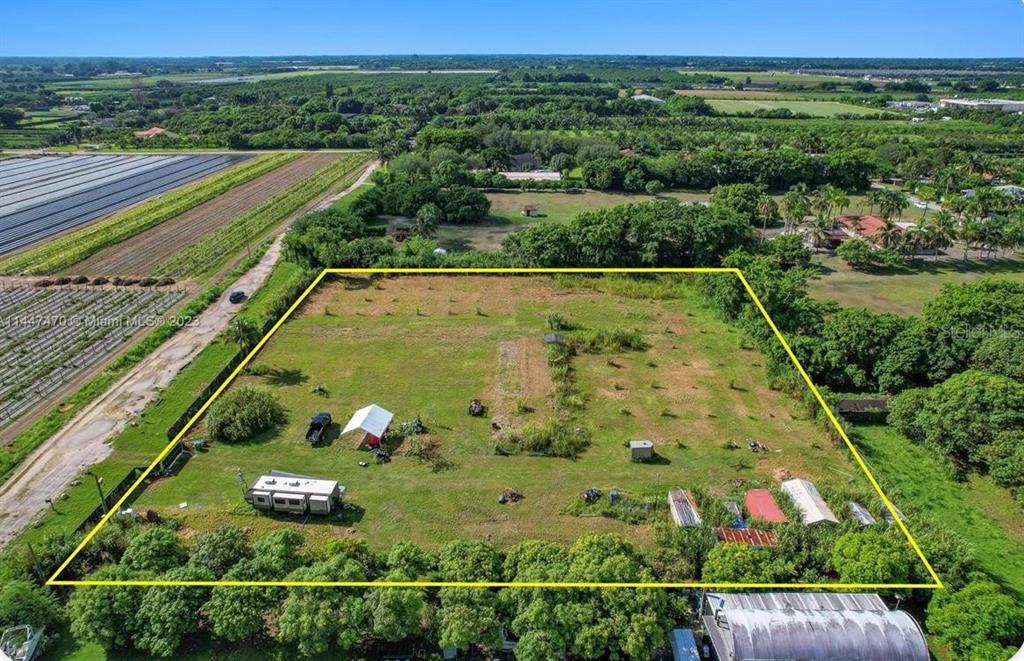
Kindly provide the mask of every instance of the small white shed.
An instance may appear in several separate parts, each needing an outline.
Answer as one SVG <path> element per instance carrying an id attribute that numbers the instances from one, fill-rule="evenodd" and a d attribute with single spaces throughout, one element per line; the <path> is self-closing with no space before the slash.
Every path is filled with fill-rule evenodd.
<path id="1" fill-rule="evenodd" d="M 649 440 L 633 440 L 629 442 L 631 461 L 643 461 L 653 458 L 654 448 L 653 442 Z"/>

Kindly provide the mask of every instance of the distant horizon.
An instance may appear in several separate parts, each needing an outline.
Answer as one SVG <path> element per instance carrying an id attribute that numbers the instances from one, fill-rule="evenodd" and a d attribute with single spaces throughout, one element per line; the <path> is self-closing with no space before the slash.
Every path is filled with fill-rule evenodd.
<path id="1" fill-rule="evenodd" d="M 73 60 L 106 59 L 143 60 L 163 59 L 172 60 L 245 58 L 250 59 L 287 59 L 300 63 L 305 58 L 404 58 L 417 57 L 442 58 L 477 57 L 484 58 L 543 57 L 588 58 L 676 58 L 778 60 L 817 60 L 852 61 L 862 60 L 931 61 L 954 60 L 988 61 L 999 60 L 1024 62 L 1024 56 L 978 56 L 974 57 L 958 56 L 864 56 L 788 55 L 779 54 L 759 55 L 643 53 L 591 53 L 553 52 L 549 53 L 533 52 L 486 53 L 482 52 L 443 52 L 382 53 L 324 53 L 232 54 L 216 53 L 189 55 L 78 54 L 66 55 L 31 54 L 27 55 L 0 55 L 0 60 L 35 59 L 60 59 Z"/>
<path id="2" fill-rule="evenodd" d="M 0 41 L 0 57 L 143 58 L 290 57 L 303 52 L 342 52 L 349 56 L 440 56 L 457 54 L 500 55 L 645 55 L 658 52 L 664 57 L 960 59 L 1011 59 L 1024 57 L 1024 4 L 1019 0 L 904 0 L 894 3 L 878 0 L 844 3 L 797 0 L 706 2 L 695 0 L 448 0 L 444 2 L 392 0 L 385 9 L 375 4 L 344 4 L 313 0 L 297 0 L 286 5 L 270 0 L 254 0 L 241 4 L 214 0 L 180 0 L 172 5 L 144 6 L 122 0 L 53 0 L 45 13 L 26 3 L 11 3 L 6 9 L 5 33 Z M 789 54 L 755 55 L 781 50 Z M 256 47 L 271 52 L 254 54 Z"/>

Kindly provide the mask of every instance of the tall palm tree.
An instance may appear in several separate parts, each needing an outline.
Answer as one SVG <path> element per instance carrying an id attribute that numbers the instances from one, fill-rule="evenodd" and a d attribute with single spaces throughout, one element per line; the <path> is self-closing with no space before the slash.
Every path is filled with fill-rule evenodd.
<path id="1" fill-rule="evenodd" d="M 830 200 L 832 207 L 841 216 L 850 203 L 850 197 L 845 191 L 837 187 L 831 187 L 830 194 Z"/>
<path id="2" fill-rule="evenodd" d="M 810 204 L 806 194 L 805 190 L 798 190 L 797 187 L 793 187 L 782 196 L 782 207 L 786 223 L 785 234 L 791 233 L 796 226 L 803 222 L 804 218 L 810 214 Z"/>
<path id="3" fill-rule="evenodd" d="M 775 199 L 770 196 L 765 194 L 760 196 L 757 207 L 757 213 L 762 222 L 762 240 L 766 234 L 767 223 L 774 221 L 779 218 L 779 206 Z"/>
<path id="4" fill-rule="evenodd" d="M 885 225 L 876 232 L 874 236 L 875 240 L 881 247 L 889 249 L 895 249 L 899 247 L 903 238 L 903 234 L 899 227 L 887 219 Z"/>
<path id="5" fill-rule="evenodd" d="M 880 205 L 884 195 L 884 189 L 872 188 L 867 192 L 866 197 L 869 204 L 869 214 L 874 214 L 875 207 Z"/>
<path id="6" fill-rule="evenodd" d="M 944 249 L 950 247 L 956 238 L 957 232 L 957 226 L 956 222 L 950 213 L 944 210 L 928 219 L 928 224 L 930 228 L 932 247 L 935 251 L 936 258 L 939 249 Z"/>
<path id="7" fill-rule="evenodd" d="M 879 211 L 884 220 L 889 221 L 894 215 L 898 219 L 902 217 L 902 213 L 909 205 L 909 200 L 906 194 L 900 191 L 887 190 L 884 195 L 880 203 Z"/>

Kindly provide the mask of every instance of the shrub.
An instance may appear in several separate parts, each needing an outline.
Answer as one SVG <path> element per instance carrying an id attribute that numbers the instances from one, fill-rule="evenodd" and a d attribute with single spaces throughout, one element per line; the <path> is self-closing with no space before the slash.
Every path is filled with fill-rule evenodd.
<path id="1" fill-rule="evenodd" d="M 542 424 L 527 426 L 520 430 L 513 430 L 506 433 L 504 440 L 517 446 L 520 450 L 531 453 L 554 457 L 575 458 L 590 445 L 590 436 L 588 431 L 581 427 L 573 427 L 560 420 L 552 419 Z"/>
<path id="2" fill-rule="evenodd" d="M 283 422 L 285 418 L 284 410 L 273 395 L 267 391 L 248 386 L 242 386 L 236 390 L 229 392 L 211 406 L 206 423 L 206 429 L 211 439 L 215 441 L 230 443 L 243 442 L 272 427 Z"/>
<path id="3" fill-rule="evenodd" d="M 572 338 L 572 344 L 580 352 L 593 354 L 608 353 L 618 353 L 626 351 L 643 351 L 648 347 L 639 330 L 585 330 L 574 334 Z"/>

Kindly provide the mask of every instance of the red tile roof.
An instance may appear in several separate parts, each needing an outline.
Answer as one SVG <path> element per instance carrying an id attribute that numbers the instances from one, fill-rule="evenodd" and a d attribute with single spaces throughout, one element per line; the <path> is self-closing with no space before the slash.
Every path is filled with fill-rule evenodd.
<path id="1" fill-rule="evenodd" d="M 887 225 L 884 219 L 871 215 L 841 215 L 836 217 L 837 221 L 851 230 L 865 237 L 870 237 Z"/>
<path id="2" fill-rule="evenodd" d="M 779 507 L 769 490 L 765 489 L 751 489 L 745 493 L 745 505 L 751 519 L 757 519 L 770 522 L 788 522 L 787 517 Z"/>
<path id="3" fill-rule="evenodd" d="M 717 528 L 715 532 L 719 540 L 728 543 L 744 543 L 756 547 L 774 546 L 777 540 L 775 532 L 755 529 L 747 529 Z"/>

